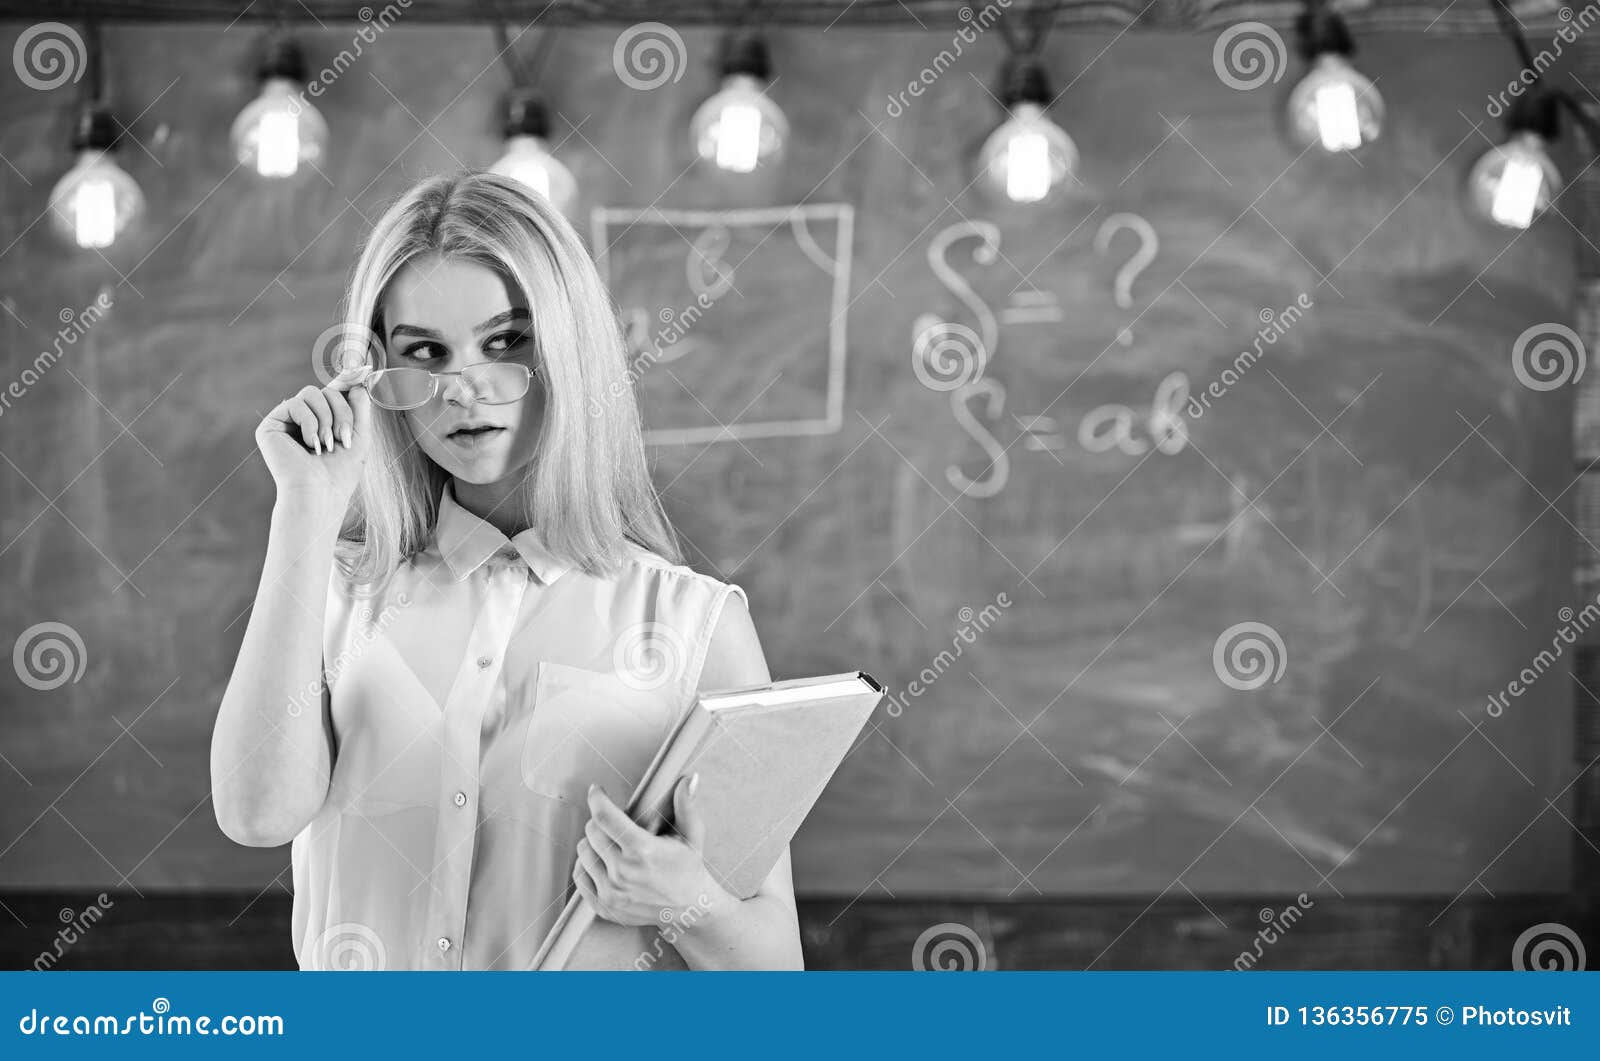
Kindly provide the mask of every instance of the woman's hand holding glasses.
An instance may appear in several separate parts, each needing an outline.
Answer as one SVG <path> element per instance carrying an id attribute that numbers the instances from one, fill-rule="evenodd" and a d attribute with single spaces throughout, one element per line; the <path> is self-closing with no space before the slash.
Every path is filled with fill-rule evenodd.
<path id="1" fill-rule="evenodd" d="M 341 514 L 353 495 L 370 448 L 373 429 L 371 401 L 365 385 L 370 372 L 364 365 L 343 371 L 325 387 L 307 386 L 277 405 L 259 424 L 255 433 L 256 443 L 273 477 L 280 498 L 291 494 L 330 504 Z"/>

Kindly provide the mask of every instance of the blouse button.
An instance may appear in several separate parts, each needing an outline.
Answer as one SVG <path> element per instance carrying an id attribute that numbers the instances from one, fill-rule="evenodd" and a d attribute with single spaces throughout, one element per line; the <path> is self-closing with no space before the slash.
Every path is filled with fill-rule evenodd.
<path id="1" fill-rule="evenodd" d="M 486 655 L 478 658 L 477 665 L 481 669 L 486 669 L 491 665 L 493 661 L 491 656 Z"/>
<path id="2" fill-rule="evenodd" d="M 440 936 L 437 941 L 437 945 L 441 952 L 448 951 L 451 945 L 450 940 L 446 937 Z"/>
<path id="3" fill-rule="evenodd" d="M 455 805 L 459 807 L 464 806 L 467 801 L 467 797 L 465 793 L 459 790 L 455 795 L 454 798 Z"/>

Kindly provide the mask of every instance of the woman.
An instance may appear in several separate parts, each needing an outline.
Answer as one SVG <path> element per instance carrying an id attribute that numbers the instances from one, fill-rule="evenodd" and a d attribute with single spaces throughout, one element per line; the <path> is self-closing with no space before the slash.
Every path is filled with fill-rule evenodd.
<path id="1" fill-rule="evenodd" d="M 214 807 L 223 832 L 249 847 L 292 843 L 294 952 L 301 968 L 524 969 L 574 889 L 594 903 L 604 952 L 594 962 L 638 968 L 801 968 L 788 850 L 755 896 L 739 900 L 719 887 L 700 859 L 692 778 L 681 778 L 675 795 L 677 835 L 651 836 L 619 810 L 665 734 L 701 691 L 770 681 L 743 590 L 687 569 L 651 483 L 614 306 L 575 231 L 544 199 L 510 178 L 471 172 L 422 181 L 383 215 L 362 251 L 345 300 L 344 334 L 370 339 L 369 364 L 351 366 L 326 387 L 306 387 L 267 414 L 255 436 L 276 487 L 266 558 L 252 615 L 217 720 L 210 752 Z"/>

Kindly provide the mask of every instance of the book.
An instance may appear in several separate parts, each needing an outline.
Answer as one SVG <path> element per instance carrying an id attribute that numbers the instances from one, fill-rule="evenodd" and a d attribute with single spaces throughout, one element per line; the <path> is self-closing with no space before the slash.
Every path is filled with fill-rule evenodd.
<path id="1" fill-rule="evenodd" d="M 660 747 L 623 808 L 637 824 L 657 835 L 671 827 L 674 788 L 681 777 L 700 773 L 695 799 L 706 827 L 702 858 L 714 879 L 731 894 L 743 900 L 755 894 L 814 805 L 884 694 L 881 685 L 864 672 L 858 671 L 780 681 L 703 694 L 679 720 Z M 535 970 L 639 967 L 641 930 L 602 920 L 585 897 L 575 892 L 558 917 L 529 966 Z M 681 959 L 671 947 L 658 948 L 665 962 L 651 962 L 649 967 L 683 969 Z"/>

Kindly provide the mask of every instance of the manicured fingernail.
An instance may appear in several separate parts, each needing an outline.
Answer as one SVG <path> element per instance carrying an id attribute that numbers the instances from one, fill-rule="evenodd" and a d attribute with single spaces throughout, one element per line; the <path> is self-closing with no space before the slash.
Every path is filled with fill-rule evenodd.
<path id="1" fill-rule="evenodd" d="M 694 795 L 697 789 L 699 778 L 698 772 L 693 774 L 689 783 L 688 790 L 690 796 Z"/>
<path id="2" fill-rule="evenodd" d="M 352 428 L 347 424 L 341 428 L 340 436 L 343 443 L 347 449 L 351 447 L 352 443 Z"/>
<path id="3" fill-rule="evenodd" d="M 321 449 L 321 445 L 320 436 L 313 434 L 312 439 L 313 452 L 320 455 Z"/>

